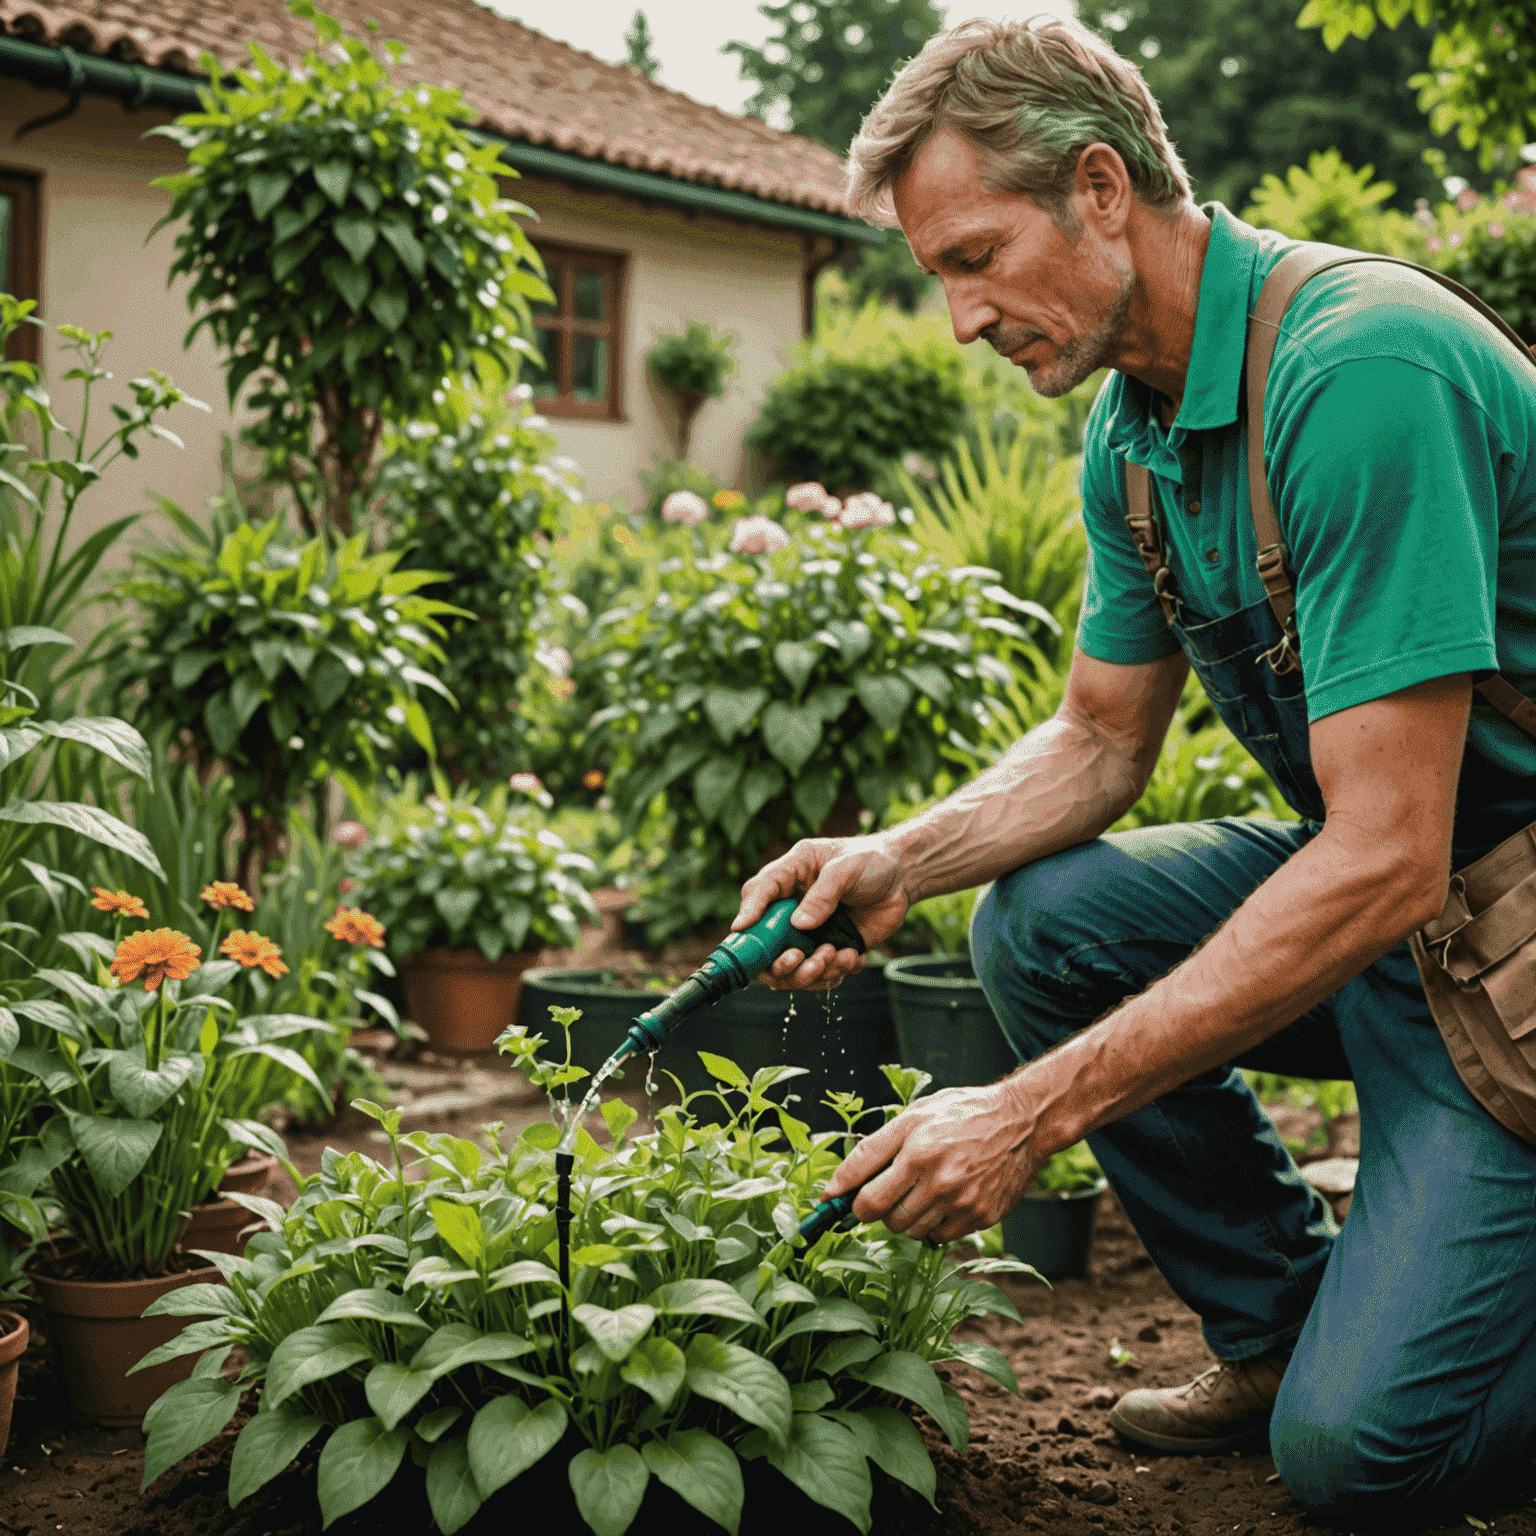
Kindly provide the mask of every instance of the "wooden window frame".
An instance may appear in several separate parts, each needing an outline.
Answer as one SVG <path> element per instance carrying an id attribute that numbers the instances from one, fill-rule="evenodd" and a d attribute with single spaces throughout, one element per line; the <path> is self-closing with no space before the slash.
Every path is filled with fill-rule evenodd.
<path id="1" fill-rule="evenodd" d="M 15 278 L 9 287 L 16 298 L 39 300 L 38 307 L 31 312 L 35 316 L 41 315 L 41 178 L 37 174 L 12 169 L 0 163 L 0 193 L 12 200 L 14 226 L 10 232 L 10 246 Z M 5 349 L 4 358 L 8 361 L 22 360 L 39 364 L 41 353 L 41 331 L 36 325 L 22 324 L 12 336 Z M 6 275 L 0 271 L 0 292 L 7 288 Z"/>
<path id="2" fill-rule="evenodd" d="M 547 264 L 564 262 L 555 315 L 535 315 L 535 332 L 604 336 L 609 342 L 608 392 L 605 400 L 577 400 L 571 393 L 572 346 L 560 347 L 556 362 L 560 394 L 533 396 L 534 409 L 549 418 L 626 422 L 623 404 L 625 296 L 628 254 L 554 242 L 535 241 L 536 247 Z M 608 321 L 604 323 L 581 321 L 574 316 L 574 270 L 576 265 L 605 272 Z"/>

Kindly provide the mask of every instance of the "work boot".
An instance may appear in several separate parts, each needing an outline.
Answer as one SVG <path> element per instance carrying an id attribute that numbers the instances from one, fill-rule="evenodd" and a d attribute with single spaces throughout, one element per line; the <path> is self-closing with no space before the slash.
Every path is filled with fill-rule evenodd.
<path id="1" fill-rule="evenodd" d="M 1265 1434 L 1291 1351 L 1287 1350 L 1239 1361 L 1221 1361 L 1186 1385 L 1163 1389 L 1137 1388 L 1123 1395 L 1109 1413 L 1109 1424 L 1129 1441 L 1165 1453 L 1211 1454 L 1223 1452 L 1259 1439 Z"/>

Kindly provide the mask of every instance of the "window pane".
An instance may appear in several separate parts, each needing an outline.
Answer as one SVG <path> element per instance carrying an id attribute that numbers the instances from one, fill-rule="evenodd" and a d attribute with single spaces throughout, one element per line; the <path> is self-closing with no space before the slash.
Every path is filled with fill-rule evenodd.
<path id="1" fill-rule="evenodd" d="M 554 302 L 530 300 L 531 311 L 536 315 L 555 315 L 558 311 L 558 302 L 562 285 L 562 268 L 554 262 L 546 261 L 545 281 L 556 297 Z"/>
<path id="2" fill-rule="evenodd" d="M 601 322 L 606 320 L 606 273 L 600 270 L 578 270 L 574 273 L 574 313 L 576 318 L 587 321 Z"/>
<path id="3" fill-rule="evenodd" d="M 0 192 L 0 291 L 14 294 L 14 276 L 12 272 L 11 253 L 11 238 L 10 234 L 13 215 L 13 198 Z"/>
<path id="4" fill-rule="evenodd" d="M 559 350 L 563 336 L 559 330 L 535 328 L 532 340 L 544 355 L 544 362 L 542 367 L 531 358 L 525 356 L 522 368 L 522 380 L 530 384 L 536 397 L 553 397 L 559 394 Z"/>
<path id="5" fill-rule="evenodd" d="M 608 392 L 608 343 L 605 338 L 573 333 L 573 367 L 572 372 L 573 392 L 575 399 L 592 401 L 605 399 Z"/>

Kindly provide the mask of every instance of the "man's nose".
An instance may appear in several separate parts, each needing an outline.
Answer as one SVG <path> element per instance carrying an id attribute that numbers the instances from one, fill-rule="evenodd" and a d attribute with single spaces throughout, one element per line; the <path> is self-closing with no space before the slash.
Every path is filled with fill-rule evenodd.
<path id="1" fill-rule="evenodd" d="M 986 328 L 1001 319 L 1000 311 L 987 297 L 978 285 L 946 278 L 943 283 L 955 338 L 961 344 L 969 344 L 978 338 Z"/>

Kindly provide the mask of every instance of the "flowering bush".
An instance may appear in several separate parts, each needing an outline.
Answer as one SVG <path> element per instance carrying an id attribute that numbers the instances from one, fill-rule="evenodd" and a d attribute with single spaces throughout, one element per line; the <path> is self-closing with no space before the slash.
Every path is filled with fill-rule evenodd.
<path id="1" fill-rule="evenodd" d="M 1420 222 L 1426 231 L 1426 261 L 1475 292 L 1510 324 L 1528 345 L 1536 344 L 1536 169 L 1536 165 L 1517 172 L 1513 185 L 1494 197 L 1483 197 L 1469 187 L 1456 199 L 1454 219 L 1443 208 L 1438 218 L 1421 209 Z"/>
<path id="2" fill-rule="evenodd" d="M 454 794 L 439 775 L 435 795 L 423 800 L 416 782 L 366 814 L 373 837 L 355 855 L 356 881 L 351 894 L 384 924 L 390 952 L 397 960 L 433 947 L 475 947 L 492 962 L 508 951 L 536 950 L 547 945 L 573 946 L 579 939 L 578 917 L 596 920 L 596 911 L 578 873 L 593 867 L 584 855 L 568 851 L 558 835 L 540 826 L 519 792 L 500 785 L 483 794 L 466 788 Z"/>
<path id="3" fill-rule="evenodd" d="M 895 513 L 876 498 L 839 503 L 818 485 L 794 487 L 791 528 L 761 512 L 734 522 L 718 518 L 695 532 L 682 553 L 659 563 L 652 584 L 591 624 L 591 650 L 602 662 L 601 689 L 612 702 L 592 719 L 611 758 L 608 790 L 632 830 L 660 794 L 673 823 L 672 848 L 642 906 L 655 938 L 721 921 L 735 912 L 740 884 L 772 849 L 819 830 L 838 807 L 841 830 L 854 831 L 861 806 L 879 818 L 894 794 L 931 792 L 946 754 L 971 748 L 988 718 L 986 692 L 1011 676 L 1005 657 L 1037 627 L 1055 627 L 1049 613 L 996 587 L 995 572 L 976 567 L 946 570 L 894 527 Z"/>

